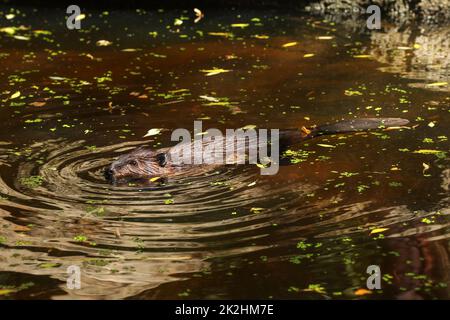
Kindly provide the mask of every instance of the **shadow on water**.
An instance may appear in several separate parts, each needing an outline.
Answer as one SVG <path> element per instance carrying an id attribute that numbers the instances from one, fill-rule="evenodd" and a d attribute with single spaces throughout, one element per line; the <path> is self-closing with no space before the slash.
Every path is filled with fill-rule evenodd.
<path id="1" fill-rule="evenodd" d="M 362 298 L 449 298 L 449 254 L 448 83 L 448 72 L 432 67 L 445 60 L 424 60 L 420 50 L 440 36 L 432 33 L 415 38 L 416 48 L 390 50 L 391 42 L 397 47 L 407 46 L 398 38 L 399 30 L 366 36 L 313 17 L 294 17 L 269 11 L 211 12 L 197 25 L 190 12 L 90 12 L 81 31 L 67 32 L 54 11 L 43 12 L 47 18 L 39 21 L 30 10 L 21 9 L 11 21 L 2 21 L 0 67 L 1 130 L 0 135 L 0 298 L 272 298 L 355 298 L 356 289 L 365 288 L 367 265 L 380 265 L 383 275 L 383 289 Z M 119 155 L 143 143 L 159 148 L 171 145 L 169 132 L 175 128 L 192 128 L 194 120 L 203 119 L 205 127 L 236 128 L 251 125 L 272 128 L 291 128 L 364 116 L 407 117 L 416 127 L 395 131 L 324 137 L 291 148 L 290 165 L 282 166 L 276 176 L 261 176 L 257 166 L 224 167 L 143 187 L 138 185 L 114 186 L 104 181 L 102 169 Z M 66 288 L 67 266 L 80 265 L 82 272 L 80 291 Z M 202 71 L 220 67 L 231 71 L 207 77 Z M 165 128 L 161 135 L 142 138 L 150 128 Z M 96 46 L 98 40 L 110 40 L 109 46 Z M 184 23 L 174 26 L 176 17 Z"/>

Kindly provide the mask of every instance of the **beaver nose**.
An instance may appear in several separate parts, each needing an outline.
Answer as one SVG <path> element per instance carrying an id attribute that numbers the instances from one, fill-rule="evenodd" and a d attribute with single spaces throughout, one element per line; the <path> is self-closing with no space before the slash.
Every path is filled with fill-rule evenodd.
<path id="1" fill-rule="evenodd" d="M 113 171 L 111 168 L 112 167 L 107 167 L 104 171 L 104 175 L 107 180 L 112 180 L 114 172 Z"/>

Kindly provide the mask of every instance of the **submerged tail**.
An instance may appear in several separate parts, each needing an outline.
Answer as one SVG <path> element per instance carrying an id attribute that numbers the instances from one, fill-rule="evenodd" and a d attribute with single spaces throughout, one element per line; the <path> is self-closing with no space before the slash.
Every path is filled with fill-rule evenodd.
<path id="1" fill-rule="evenodd" d="M 406 119 L 398 118 L 361 118 L 358 119 L 343 121 L 332 124 L 321 125 L 311 130 L 312 137 L 323 135 L 327 135 L 334 134 L 352 132 L 367 131 L 371 130 L 380 129 L 380 130 L 394 127 L 399 127 L 404 126 L 410 122 Z"/>
<path id="2" fill-rule="evenodd" d="M 408 120 L 400 118 L 358 118 L 360 119 L 348 120 L 339 122 L 332 124 L 327 124 L 309 128 L 302 127 L 301 130 L 295 129 L 280 131 L 280 138 L 281 144 L 286 146 L 301 142 L 301 141 L 324 135 L 329 135 L 343 133 L 357 132 L 373 130 L 377 129 L 381 130 L 389 128 L 405 126 L 410 122 Z"/>

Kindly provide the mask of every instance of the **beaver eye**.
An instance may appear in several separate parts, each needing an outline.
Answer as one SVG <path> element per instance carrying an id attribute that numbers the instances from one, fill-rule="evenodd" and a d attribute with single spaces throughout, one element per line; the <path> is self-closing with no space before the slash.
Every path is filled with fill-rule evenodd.
<path id="1" fill-rule="evenodd" d="M 137 162 L 134 160 L 132 160 L 127 163 L 132 166 L 137 166 Z"/>

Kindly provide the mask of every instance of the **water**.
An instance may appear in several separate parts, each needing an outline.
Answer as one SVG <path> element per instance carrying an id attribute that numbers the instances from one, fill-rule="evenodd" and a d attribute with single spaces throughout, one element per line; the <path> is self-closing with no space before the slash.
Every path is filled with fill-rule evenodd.
<path id="1" fill-rule="evenodd" d="M 449 122 L 448 67 L 444 39 L 437 53 L 426 62 L 419 51 L 427 42 L 438 41 L 435 36 L 398 40 L 397 31 L 368 35 L 318 18 L 271 11 L 205 11 L 205 18 L 195 25 L 193 13 L 186 11 L 153 11 L 89 12 L 80 31 L 68 31 L 59 10 L 2 7 L 0 12 L 16 14 L 12 20 L 1 20 L 0 45 L 0 151 L 0 298 L 92 299 L 97 298 L 181 299 L 190 298 L 376 299 L 387 298 L 449 299 L 449 205 L 448 128 Z M 292 128 L 359 117 L 407 117 L 413 128 L 386 132 L 324 137 L 291 148 L 296 156 L 274 176 L 260 176 L 260 169 L 253 165 L 220 168 L 146 186 L 112 186 L 104 180 L 101 170 L 120 154 L 144 143 L 159 148 L 172 145 L 169 132 L 177 128 L 193 129 L 193 120 L 203 120 L 203 127 L 225 129 L 254 125 L 264 128 Z M 382 290 L 365 293 L 368 265 L 379 265 L 382 273 Z M 66 268 L 72 265 L 81 266 L 81 290 L 68 290 Z M 165 128 L 160 135 L 142 138 L 150 128 Z M 231 71 L 209 76 L 203 71 L 215 68 Z M 108 47 L 95 45 L 100 39 L 112 42 Z M 200 96 L 216 97 L 216 104 Z M 178 26 L 173 25 L 176 18 L 184 22 Z"/>

